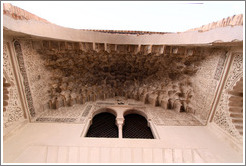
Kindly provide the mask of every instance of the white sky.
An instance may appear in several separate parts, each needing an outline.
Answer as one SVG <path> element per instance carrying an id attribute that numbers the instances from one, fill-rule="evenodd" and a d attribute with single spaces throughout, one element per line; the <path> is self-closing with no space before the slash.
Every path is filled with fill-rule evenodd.
<path id="1" fill-rule="evenodd" d="M 9 3 L 19 7 L 47 20 L 58 25 L 71 28 L 80 29 L 93 29 L 116 30 L 135 30 L 148 31 L 171 32 L 181 32 L 189 29 L 194 28 L 237 14 L 245 13 L 245 1 L 196 1 L 198 2 L 190 1 L 171 2 L 163 1 L 14 1 Z"/>

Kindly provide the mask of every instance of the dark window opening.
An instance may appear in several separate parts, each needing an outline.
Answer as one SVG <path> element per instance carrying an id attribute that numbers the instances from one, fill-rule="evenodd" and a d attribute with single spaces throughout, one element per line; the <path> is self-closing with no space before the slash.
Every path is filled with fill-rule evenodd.
<path id="1" fill-rule="evenodd" d="M 123 128 L 123 138 L 141 138 L 154 139 L 153 135 L 150 128 L 147 124 L 147 120 L 143 116 L 136 114 L 129 114 L 124 117 L 125 118 L 125 122 Z"/>
<path id="2" fill-rule="evenodd" d="M 109 113 L 102 113 L 95 115 L 92 121 L 92 123 L 86 135 L 86 137 L 102 137 L 113 138 L 117 138 L 118 136 L 118 128 L 115 123 L 115 121 L 116 117 L 113 114 Z"/>

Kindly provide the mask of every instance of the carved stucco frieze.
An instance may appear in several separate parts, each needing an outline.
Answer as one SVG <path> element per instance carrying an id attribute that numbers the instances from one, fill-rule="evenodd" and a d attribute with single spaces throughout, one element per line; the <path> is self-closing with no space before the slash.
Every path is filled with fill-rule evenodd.
<path id="1" fill-rule="evenodd" d="M 234 53 L 233 56 L 234 57 L 231 69 L 230 68 L 230 73 L 228 78 L 226 82 L 225 89 L 229 90 L 233 89 L 232 88 L 238 80 L 242 77 L 243 73 L 243 57 L 242 53 Z"/>

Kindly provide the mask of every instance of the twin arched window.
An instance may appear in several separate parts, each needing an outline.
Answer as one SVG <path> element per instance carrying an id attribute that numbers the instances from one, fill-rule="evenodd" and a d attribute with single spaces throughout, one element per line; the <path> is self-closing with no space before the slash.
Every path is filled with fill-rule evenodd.
<path id="1" fill-rule="evenodd" d="M 116 119 L 115 115 L 114 115 L 110 113 L 105 112 L 97 114 L 93 118 L 92 123 L 86 135 L 86 137 L 102 137 L 113 138 L 117 138 L 119 134 L 117 125 L 115 123 L 115 119 Z M 142 116 L 138 114 L 132 113 L 133 114 L 128 114 L 124 116 L 125 120 L 123 127 L 123 138 L 145 138 L 152 139 L 154 138 L 150 128 L 147 124 L 147 120 Z"/>
<path id="2" fill-rule="evenodd" d="M 86 135 L 86 137 L 100 137 L 117 138 L 118 136 L 118 128 L 115 123 L 115 119 L 116 119 L 115 115 L 114 115 L 110 113 L 104 112 L 105 113 L 100 113 L 94 116 L 93 121 L 92 119 L 92 124 L 89 129 Z"/>
<path id="3" fill-rule="evenodd" d="M 147 122 L 147 120 L 142 116 L 138 114 L 129 114 L 125 116 L 124 115 L 125 121 L 125 123 L 123 127 L 123 138 L 148 138 L 152 139 L 154 138 L 151 131 L 150 127 L 148 127 Z"/>

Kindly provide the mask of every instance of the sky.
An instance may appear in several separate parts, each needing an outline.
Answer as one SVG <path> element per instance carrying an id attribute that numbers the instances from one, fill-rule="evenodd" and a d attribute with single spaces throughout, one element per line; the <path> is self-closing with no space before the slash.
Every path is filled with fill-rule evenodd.
<path id="1" fill-rule="evenodd" d="M 190 29 L 199 27 L 224 18 L 238 14 L 245 14 L 245 1 L 177 1 L 173 2 L 163 1 L 12 1 L 14 2 L 8 1 L 10 3 L 58 25 L 70 28 L 79 29 L 117 30 L 135 30 L 144 31 L 167 32 L 182 32 Z"/>

